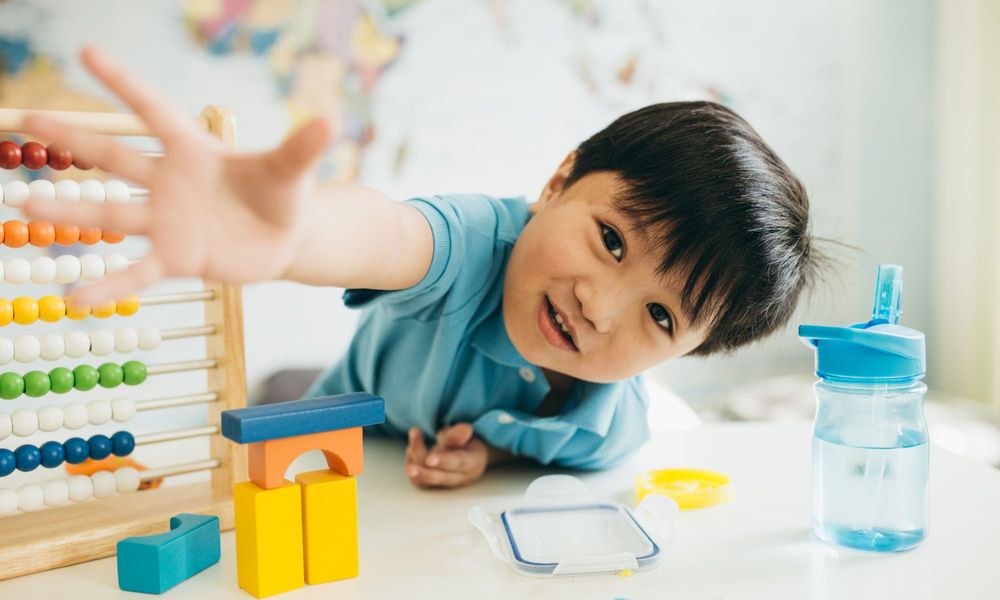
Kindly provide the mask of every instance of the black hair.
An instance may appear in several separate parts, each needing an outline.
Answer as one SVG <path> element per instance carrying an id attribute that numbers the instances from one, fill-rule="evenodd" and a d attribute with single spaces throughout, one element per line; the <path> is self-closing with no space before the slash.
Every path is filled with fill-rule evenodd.
<path id="1" fill-rule="evenodd" d="M 661 257 L 657 275 L 679 276 L 684 283 L 680 307 L 693 324 L 706 324 L 707 338 L 690 354 L 705 355 L 721 351 L 726 352 L 759 339 L 782 327 L 789 320 L 802 290 L 810 284 L 816 262 L 809 232 L 808 199 L 804 186 L 747 122 L 729 109 L 712 101 L 659 103 L 622 116 L 579 146 L 566 188 L 591 172 L 608 171 L 617 174 L 626 188 L 614 198 L 615 206 L 652 239 Z"/>

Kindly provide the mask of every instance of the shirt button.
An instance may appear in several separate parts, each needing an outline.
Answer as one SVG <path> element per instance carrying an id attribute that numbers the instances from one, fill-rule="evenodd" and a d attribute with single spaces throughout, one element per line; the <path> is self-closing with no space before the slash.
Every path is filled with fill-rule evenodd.
<path id="1" fill-rule="evenodd" d="M 531 368 L 525 367 L 519 368 L 519 374 L 522 379 L 527 382 L 530 383 L 534 382 L 536 378 L 535 372 Z"/>
<path id="2" fill-rule="evenodd" d="M 503 425 L 510 424 L 514 422 L 514 418 L 508 413 L 502 412 L 497 417 L 498 423 Z"/>

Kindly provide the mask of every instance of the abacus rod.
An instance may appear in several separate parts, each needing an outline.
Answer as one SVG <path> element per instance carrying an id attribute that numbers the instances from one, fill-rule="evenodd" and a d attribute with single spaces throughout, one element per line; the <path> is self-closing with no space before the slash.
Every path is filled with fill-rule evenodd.
<path id="1" fill-rule="evenodd" d="M 161 339 L 166 340 L 187 338 L 212 335 L 216 333 L 216 328 L 213 324 L 199 327 L 178 328 L 161 331 Z"/>
<path id="2" fill-rule="evenodd" d="M 135 437 L 135 443 L 136 446 L 180 440 L 213 435 L 219 432 L 219 426 L 212 425 L 198 428 L 193 428 L 152 433 Z"/>
<path id="3" fill-rule="evenodd" d="M 211 289 L 198 292 L 189 292 L 170 294 L 162 294 L 150 296 L 142 296 L 138 298 L 140 305 L 147 306 L 178 303 L 204 301 L 210 301 L 215 299 L 215 293 Z"/>
<path id="4" fill-rule="evenodd" d="M 147 482 L 166 477 L 213 469 L 220 466 L 220 461 L 216 459 L 209 459 L 202 461 L 182 464 L 155 469 L 140 471 L 140 482 Z"/>
<path id="5" fill-rule="evenodd" d="M 54 118 L 64 123 L 77 126 L 98 133 L 113 135 L 146 136 L 152 135 L 143 122 L 136 116 L 129 114 L 89 112 L 59 111 L 35 111 L 23 109 L 10 109 L 0 108 L 0 132 L 22 132 L 22 119 L 28 114 L 35 112 Z"/>
<path id="6" fill-rule="evenodd" d="M 148 365 L 146 370 L 148 375 L 167 374 L 188 371 L 215 368 L 217 365 L 217 361 L 213 359 L 205 359 L 201 360 L 177 362 L 173 363 L 167 363 L 156 365 Z"/>
<path id="7" fill-rule="evenodd" d="M 136 402 L 135 406 L 137 411 L 151 410 L 198 404 L 209 403 L 217 401 L 219 397 L 217 393 L 211 392 L 210 393 L 152 399 Z"/>

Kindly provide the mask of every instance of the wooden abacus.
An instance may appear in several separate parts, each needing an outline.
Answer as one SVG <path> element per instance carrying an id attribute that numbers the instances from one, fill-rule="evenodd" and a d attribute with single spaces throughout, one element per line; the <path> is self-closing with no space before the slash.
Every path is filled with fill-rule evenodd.
<path id="1" fill-rule="evenodd" d="M 134 297 L 94 308 L 67 305 L 62 297 L 50 295 L 37 299 L 10 293 L 11 285 L 0 287 L 0 331 L 0 371 L 10 370 L 3 362 L 104 355 L 112 351 L 151 350 L 164 340 L 205 336 L 205 358 L 145 366 L 145 362 L 135 361 L 39 371 L 0 374 L 0 398 L 46 396 L 55 393 L 141 383 L 148 376 L 207 369 L 207 392 L 162 398 L 101 400 L 11 411 L 0 399 L 0 475 L 13 464 L 17 470 L 0 478 L 0 580 L 112 555 L 119 539 L 165 530 L 170 517 L 182 512 L 218 514 L 223 529 L 233 528 L 233 483 L 246 478 L 246 457 L 243 449 L 223 439 L 219 431 L 220 412 L 246 405 L 241 299 L 239 287 L 206 283 L 202 291 Z M 179 464 L 157 465 L 138 471 L 131 467 L 47 481 L 42 485 L 30 483 L 15 488 L 19 473 L 108 455 L 127 456 L 135 446 L 209 437 L 209 456 Z M 11 330 L 37 320 L 80 319 L 84 330 L 91 317 L 128 316 L 145 306 L 182 302 L 204 302 L 204 324 L 161 331 L 152 327 L 101 329 L 31 337 Z M 10 260 L 0 281 L 11 283 L 65 283 L 96 278 L 127 266 L 129 260 L 118 253 L 103 257 L 92 255 Z M 4 184 L 0 198 L 6 206 L 19 207 L 32 195 L 75 201 L 139 201 L 147 192 L 118 181 L 36 179 L 29 184 L 17 181 Z M 207 404 L 208 421 L 204 426 L 180 430 L 92 435 L 87 441 L 57 431 L 125 421 L 136 412 L 194 405 Z M 125 237 L 111 232 L 16 219 L 3 223 L 1 244 L 11 247 L 107 243 L 116 243 Z M 0 169 L 89 169 L 63 150 L 28 141 L 18 144 L 0 135 Z M 55 118 L 101 134 L 117 136 L 152 136 L 140 119 L 128 114 L 49 112 Z M 235 143 L 234 122 L 227 110 L 209 106 L 198 117 L 204 128 L 230 146 Z M 172 476 L 209 471 L 209 481 L 131 490 Z M 0 109 L 0 133 L 16 134 L 26 110 Z M 17 438 L 33 435 L 37 431 L 48 432 L 49 441 L 39 446 L 18 443 Z M 11 302 L 2 299 L 13 295 L 21 296 Z"/>

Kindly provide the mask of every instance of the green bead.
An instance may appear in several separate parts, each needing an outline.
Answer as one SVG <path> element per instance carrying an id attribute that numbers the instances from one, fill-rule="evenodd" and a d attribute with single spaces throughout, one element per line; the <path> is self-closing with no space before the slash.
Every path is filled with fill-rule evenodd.
<path id="1" fill-rule="evenodd" d="M 51 386 L 49 375 L 41 371 L 29 371 L 23 376 L 25 393 L 28 396 L 37 398 L 49 393 Z"/>
<path id="2" fill-rule="evenodd" d="M 48 376 L 52 393 L 66 393 L 73 389 L 74 381 L 74 376 L 72 371 L 64 367 L 58 367 L 51 370 Z"/>
<path id="3" fill-rule="evenodd" d="M 121 366 L 124 372 L 124 383 L 127 385 L 137 385 L 143 383 L 147 376 L 147 372 L 146 365 L 139 361 L 128 361 Z"/>
<path id="4" fill-rule="evenodd" d="M 117 364 L 108 362 L 103 364 L 98 367 L 99 377 L 99 383 L 102 387 L 111 388 L 121 385 L 124 375 L 123 367 Z"/>
<path id="5" fill-rule="evenodd" d="M 86 391 L 92 389 L 98 384 L 99 378 L 98 370 L 94 367 L 89 365 L 79 365 L 73 369 L 74 382 L 74 386 L 77 390 Z"/>
<path id="6" fill-rule="evenodd" d="M 12 372 L 5 372 L 0 377 L 0 398 L 8 399 L 13 399 L 18 397 L 24 392 L 24 380 L 19 374 Z"/>

